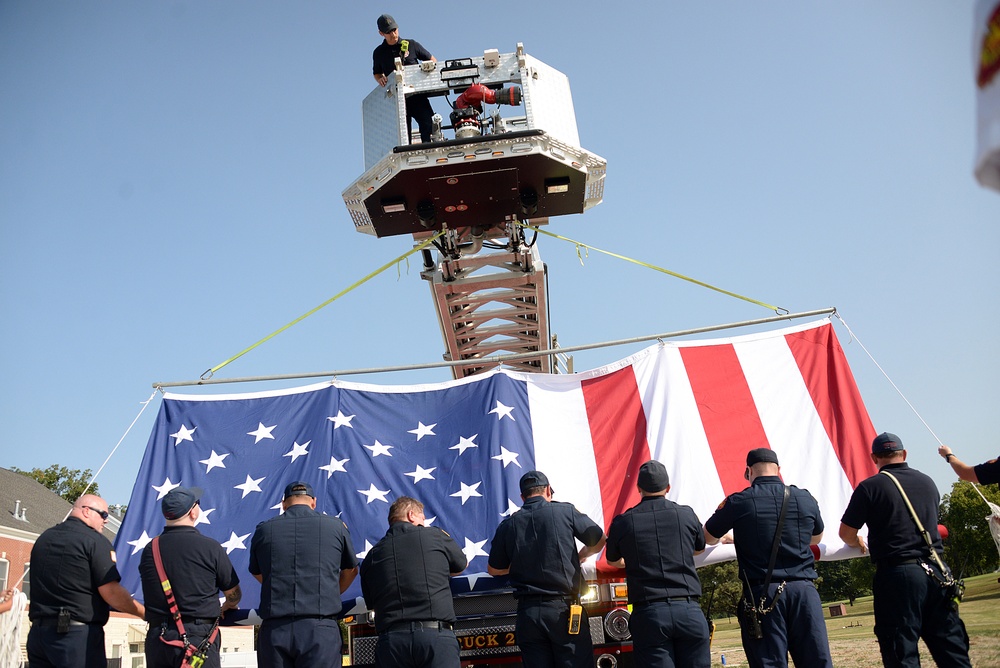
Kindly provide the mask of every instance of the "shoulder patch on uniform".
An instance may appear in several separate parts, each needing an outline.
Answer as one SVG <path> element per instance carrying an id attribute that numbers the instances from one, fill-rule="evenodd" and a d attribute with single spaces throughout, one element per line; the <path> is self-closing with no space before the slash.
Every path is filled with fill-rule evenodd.
<path id="1" fill-rule="evenodd" d="M 722 502 L 717 506 L 717 510 L 721 510 L 726 504 L 728 500 L 728 496 L 727 498 L 724 498 Z"/>
<path id="2" fill-rule="evenodd" d="M 113 550 L 110 551 L 110 556 L 113 563 L 117 563 L 116 554 L 117 553 Z"/>

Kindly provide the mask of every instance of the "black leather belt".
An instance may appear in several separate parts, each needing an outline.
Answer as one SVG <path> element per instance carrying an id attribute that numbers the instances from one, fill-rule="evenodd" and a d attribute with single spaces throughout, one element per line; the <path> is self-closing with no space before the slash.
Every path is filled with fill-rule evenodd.
<path id="1" fill-rule="evenodd" d="M 58 626 L 58 617 L 43 617 L 31 621 L 32 624 L 36 624 L 42 626 Z M 90 624 L 82 621 L 70 620 L 69 623 L 70 626 L 86 626 Z"/>
<path id="2" fill-rule="evenodd" d="M 216 620 L 215 618 L 197 618 L 182 616 L 181 620 L 184 624 L 191 625 L 211 625 L 215 624 Z M 172 628 L 176 627 L 175 622 L 170 618 L 163 618 L 162 617 L 148 620 L 151 627 L 167 625 Z"/>
<path id="3" fill-rule="evenodd" d="M 697 596 L 677 596 L 675 597 L 667 597 L 651 599 L 633 604 L 639 606 L 667 602 L 698 602 L 701 598 Z"/>
<path id="4" fill-rule="evenodd" d="M 435 630 L 452 630 L 454 626 L 452 622 L 440 621 L 410 621 L 406 622 L 399 622 L 391 625 L 383 632 L 410 631 Z"/>
<path id="5" fill-rule="evenodd" d="M 909 564 L 917 564 L 921 563 L 921 559 L 917 558 L 909 558 L 903 559 L 887 558 L 878 560 L 875 567 L 891 567 Z"/>
<path id="6" fill-rule="evenodd" d="M 793 582 L 807 581 L 811 582 L 812 580 L 808 578 L 783 578 L 775 577 L 770 584 L 774 585 L 778 584 L 783 581 L 788 583 Z M 764 581 L 750 581 L 750 587 L 756 587 L 764 585 Z"/>

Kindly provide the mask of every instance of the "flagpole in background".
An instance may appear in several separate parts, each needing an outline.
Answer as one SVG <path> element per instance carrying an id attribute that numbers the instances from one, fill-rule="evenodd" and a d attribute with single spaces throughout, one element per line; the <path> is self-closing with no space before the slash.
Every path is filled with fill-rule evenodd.
<path id="1" fill-rule="evenodd" d="M 499 366 L 505 362 L 542 357 L 546 355 L 565 354 L 579 351 L 618 346 L 706 333 L 711 332 L 833 314 L 837 312 L 835 307 L 827 308 L 717 325 L 589 344 L 485 358 L 485 362 L 491 362 Z M 407 371 L 468 365 L 469 360 L 463 359 L 454 361 L 318 372 L 230 378 L 216 378 L 154 383 L 153 387 L 158 389 L 233 383 L 240 383 L 332 377 Z"/>

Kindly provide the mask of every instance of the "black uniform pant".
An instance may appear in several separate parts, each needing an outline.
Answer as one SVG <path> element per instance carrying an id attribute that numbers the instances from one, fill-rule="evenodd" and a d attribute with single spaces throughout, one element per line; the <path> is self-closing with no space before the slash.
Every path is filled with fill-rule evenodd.
<path id="1" fill-rule="evenodd" d="M 105 638 L 103 625 L 91 624 L 70 626 L 67 633 L 59 633 L 53 620 L 39 620 L 33 623 L 28 634 L 27 645 L 28 664 L 30 668 L 106 668 Z"/>
<path id="2" fill-rule="evenodd" d="M 832 668 L 833 664 L 830 656 L 827 632 L 820 597 L 813 583 L 807 580 L 787 582 L 773 609 L 767 614 L 760 617 L 763 638 L 755 639 L 749 631 L 749 626 L 741 609 L 738 614 L 741 627 L 742 642 L 751 668 L 787 668 L 789 653 L 796 666 L 807 666 L 811 668 Z M 769 605 L 778 588 L 778 584 L 771 584 L 768 589 L 765 606 Z M 758 586 L 752 588 L 754 600 L 759 603 L 764 588 Z"/>
<path id="3" fill-rule="evenodd" d="M 888 668 L 902 668 L 919 667 L 918 638 L 923 638 L 934 660 L 939 666 L 960 667 L 971 667 L 968 654 L 969 642 L 965 627 L 957 612 L 953 610 L 937 580 L 928 575 L 919 563 L 906 563 L 897 565 L 879 565 L 873 580 L 875 634 L 878 640 L 884 666 Z"/>
<path id="4" fill-rule="evenodd" d="M 594 660 L 592 643 L 587 615 L 584 609 L 579 634 L 568 634 L 569 616 L 569 603 L 564 599 L 550 600 L 519 599 L 515 628 L 516 640 L 522 654 L 522 665 L 526 668 L 592 668 Z"/>
<path id="5" fill-rule="evenodd" d="M 635 665 L 650 668 L 710 668 L 711 662 L 708 623 L 696 599 L 657 602 L 645 604 L 635 604 L 629 622 L 633 643 L 633 658 Z"/>
<path id="6" fill-rule="evenodd" d="M 261 626 L 258 641 L 257 657 L 260 668 L 303 668 L 315 666 L 337 666 L 342 664 L 341 646 L 342 642 L 338 621 L 332 618 L 285 617 L 265 620 Z"/>
<path id="7" fill-rule="evenodd" d="M 166 627 L 160 626 L 151 626 L 146 636 L 145 649 L 146 668 L 178 668 L 185 652 L 184 648 L 168 644 L 163 640 L 176 641 L 180 639 L 176 627 L 171 625 Z M 211 632 L 213 624 L 185 624 L 185 629 L 189 642 L 198 647 Z M 221 661 L 219 651 L 221 639 L 219 633 L 209 648 L 207 657 L 203 664 L 203 668 L 221 668 Z"/>
<path id="8" fill-rule="evenodd" d="M 435 629 L 423 628 L 416 626 L 412 628 L 385 632 L 379 634 L 375 655 L 375 668 L 460 668 L 459 644 L 453 630 L 439 628 Z"/>
<path id="9" fill-rule="evenodd" d="M 407 122 L 407 128 L 410 129 L 410 119 L 415 119 L 417 122 L 422 143 L 429 143 L 431 140 L 431 135 L 433 127 L 433 122 L 432 118 L 434 113 L 429 98 L 424 95 L 414 95 L 406 98 Z"/>

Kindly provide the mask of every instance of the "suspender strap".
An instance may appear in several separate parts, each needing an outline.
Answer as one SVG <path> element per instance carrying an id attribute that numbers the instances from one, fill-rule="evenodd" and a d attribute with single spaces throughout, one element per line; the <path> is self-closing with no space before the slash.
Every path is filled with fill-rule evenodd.
<path id="1" fill-rule="evenodd" d="M 171 616 L 176 626 L 180 639 L 179 641 L 166 640 L 161 636 L 160 640 L 166 644 L 185 648 L 185 653 L 181 665 L 183 667 L 195 665 L 190 660 L 196 652 L 205 652 L 214 641 L 219 632 L 219 622 L 217 618 L 210 633 L 201 644 L 197 647 L 188 641 L 180 612 L 169 580 L 165 572 L 159 546 L 159 535 L 151 540 L 154 564 L 164 592 Z"/>
<path id="2" fill-rule="evenodd" d="M 179 641 L 172 641 L 162 640 L 168 644 L 185 647 L 189 645 L 186 638 L 186 633 L 180 613 L 173 593 L 172 586 L 165 572 L 159 546 L 159 536 L 155 536 L 151 541 L 154 564 L 164 593 L 171 617 L 175 624 L 181 640 Z"/>
<path id="3" fill-rule="evenodd" d="M 885 475 L 892 480 L 900 493 L 916 526 L 919 533 L 927 546 L 931 558 L 940 569 L 945 578 L 949 576 L 949 572 L 933 547 L 933 541 L 930 536 L 929 531 L 927 531 L 918 517 L 914 508 L 903 488 L 897 478 L 889 472 L 883 469 L 879 472 Z"/>
<path id="4" fill-rule="evenodd" d="M 783 486 L 783 498 L 771 551 L 768 568 L 763 587 L 764 595 L 766 595 L 767 590 L 771 582 L 777 555 L 779 549 L 782 530 L 787 511 L 788 504 L 790 493 L 788 486 Z"/>

